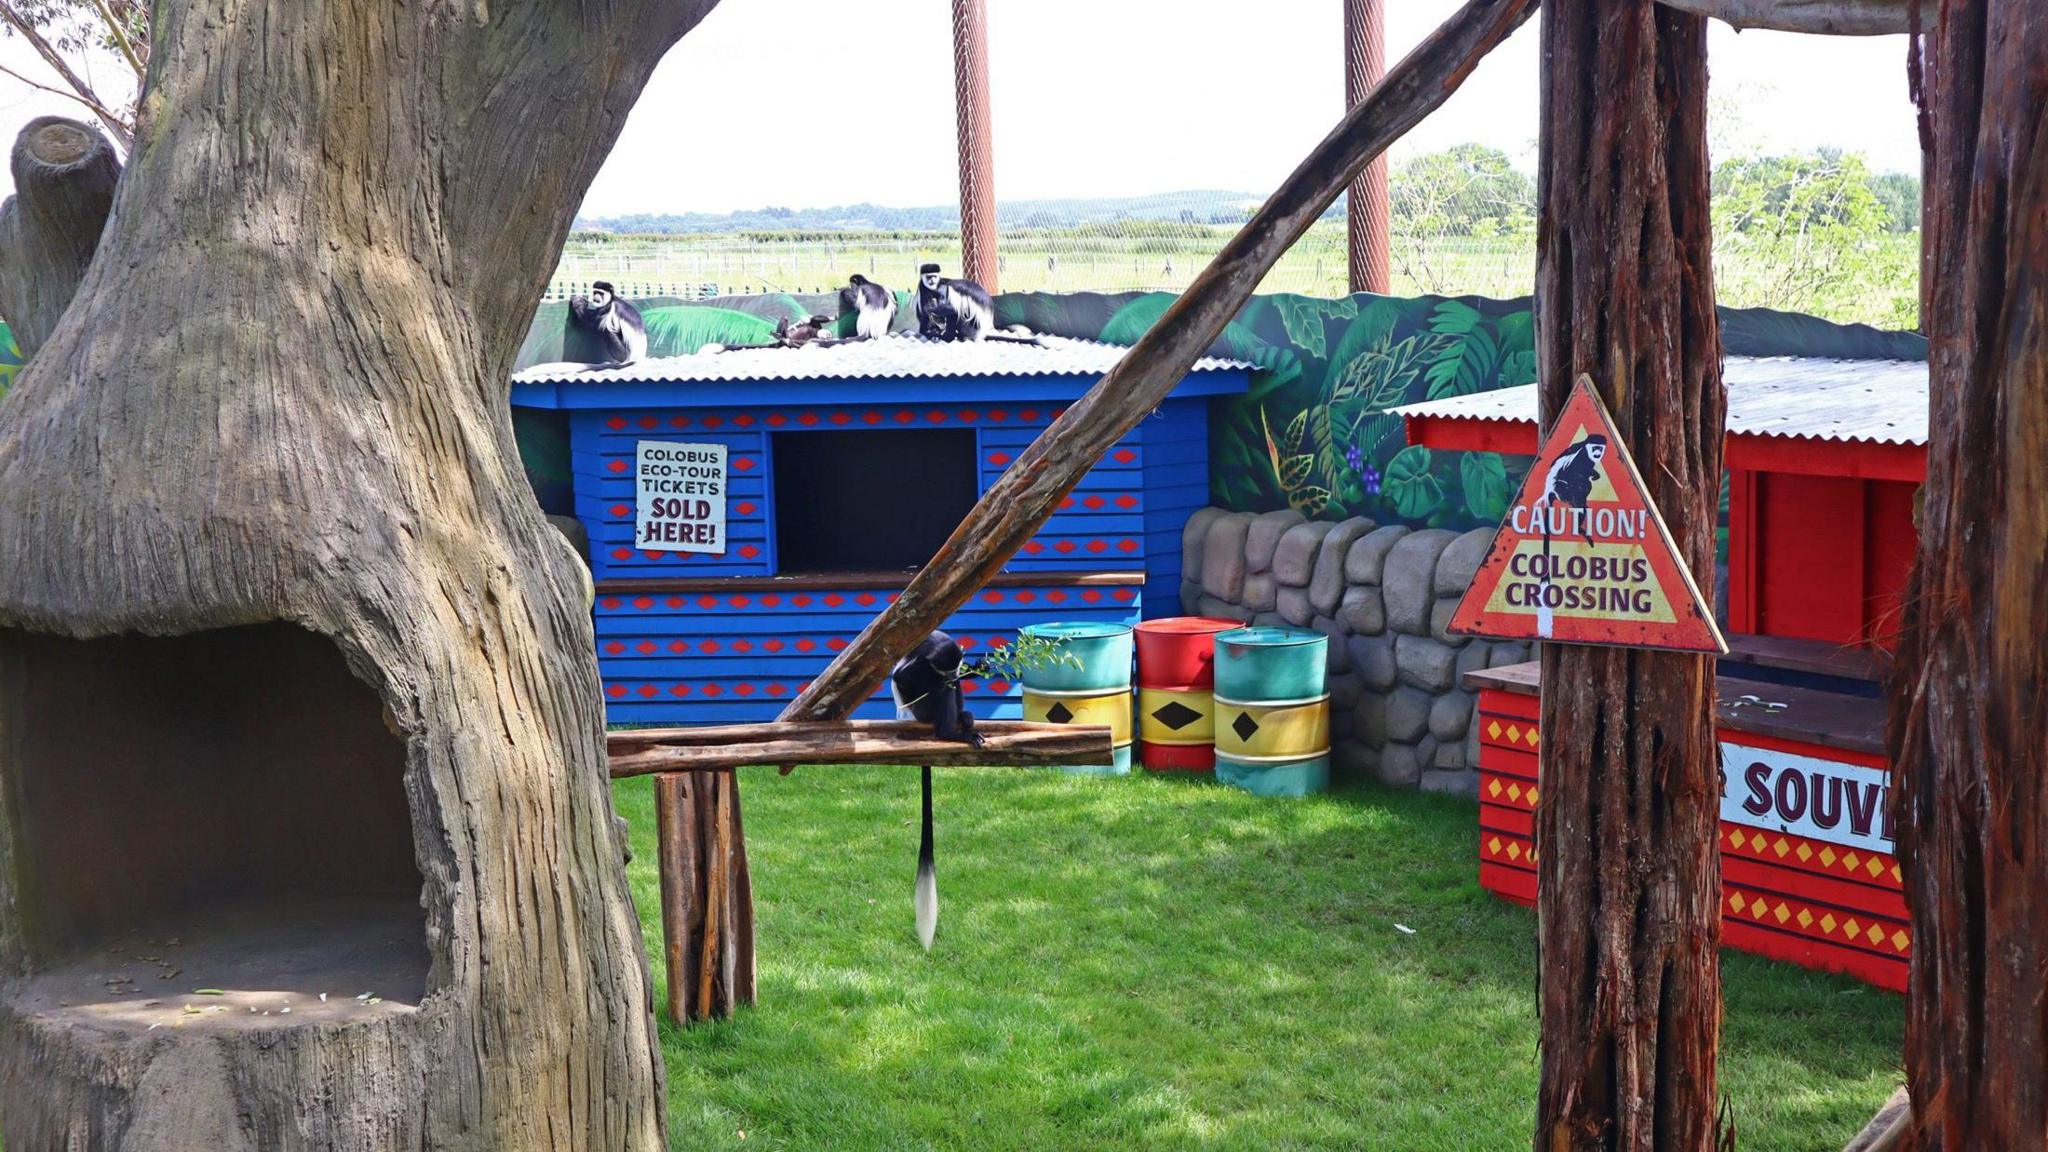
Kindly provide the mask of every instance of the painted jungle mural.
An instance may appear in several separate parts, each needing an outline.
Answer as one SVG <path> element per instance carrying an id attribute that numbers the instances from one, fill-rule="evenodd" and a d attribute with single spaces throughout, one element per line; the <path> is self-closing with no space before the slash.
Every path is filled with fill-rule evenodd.
<path id="1" fill-rule="evenodd" d="M 1211 503 L 1237 510 L 1263 511 L 1292 507 L 1314 518 L 1339 519 L 1362 514 L 1378 521 L 1461 528 L 1497 523 L 1529 462 L 1526 457 L 1440 452 L 1405 444 L 1401 420 L 1386 410 L 1404 404 L 1535 382 L 1533 330 L 1527 303 L 1433 297 L 1409 299 L 1360 295 L 1329 299 L 1281 294 L 1256 297 L 1228 328 L 1214 350 L 1260 365 L 1246 396 L 1218 404 L 1211 420 Z M 1013 294 L 998 298 L 999 320 L 1050 333 L 1131 344 L 1162 315 L 1174 298 L 1170 293 L 1083 295 Z"/>
<path id="2" fill-rule="evenodd" d="M 1259 366 L 1246 396 L 1218 404 L 1212 418 L 1211 502 L 1234 509 L 1260 511 L 1291 507 L 1315 518 L 1337 519 L 1361 514 L 1380 521 L 1462 528 L 1497 522 L 1528 464 L 1526 457 L 1432 451 L 1406 445 L 1400 420 L 1386 410 L 1403 404 L 1534 382 L 1533 332 L 1527 302 L 1435 297 L 1408 299 L 1360 295 L 1331 299 L 1283 294 L 1256 297 L 1227 329 L 1213 350 Z M 641 299 L 652 357 L 687 354 L 709 344 L 766 344 L 778 320 L 838 313 L 833 296 L 765 294 L 694 301 L 665 298 Z M 1058 336 L 1132 344 L 1162 316 L 1175 295 L 1161 293 L 1012 293 L 996 297 L 998 323 Z M 540 413 L 514 410 L 522 454 L 544 507 L 568 505 L 567 433 Z M 544 304 L 519 355 L 522 366 L 560 359 L 566 304 Z M 898 310 L 898 327 L 914 324 L 911 308 Z"/>

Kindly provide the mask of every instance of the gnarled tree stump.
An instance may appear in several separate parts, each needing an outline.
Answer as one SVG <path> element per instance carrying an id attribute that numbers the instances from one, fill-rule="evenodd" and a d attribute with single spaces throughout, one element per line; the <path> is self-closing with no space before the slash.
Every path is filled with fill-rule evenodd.
<path id="1" fill-rule="evenodd" d="M 110 211 L 122 169 L 111 144 L 95 127 L 63 117 L 46 116 L 33 119 L 17 136 L 10 159 L 17 193 L 0 206 L 0 317 L 7 321 L 23 358 L 31 358 L 57 324 L 89 266 Z"/>

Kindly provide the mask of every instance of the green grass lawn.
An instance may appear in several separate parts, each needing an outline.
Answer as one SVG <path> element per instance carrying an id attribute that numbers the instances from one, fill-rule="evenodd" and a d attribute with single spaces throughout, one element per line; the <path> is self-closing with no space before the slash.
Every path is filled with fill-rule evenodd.
<path id="1" fill-rule="evenodd" d="M 1212 785 L 1160 779 L 1096 780 L 1045 772 L 941 771 L 937 785 L 941 926 L 931 955 L 918 949 L 910 909 L 918 777 L 905 769 L 808 768 L 788 777 L 750 769 L 742 783 L 758 914 L 760 1003 L 731 1021 L 684 1030 L 665 1027 L 673 1147 L 840 1149 L 1364 1148 L 1404 1150 L 1527 1148 L 1536 1083 L 1534 914 L 1486 897 L 1476 886 L 1474 812 L 1470 803 L 1377 789 L 1295 801 L 1260 800 Z M 1887 992 L 1730 952 L 1726 954 L 1723 1074 L 1744 1150 L 1839 1148 L 1895 1086 L 1904 1004 Z M 638 779 L 616 787 L 637 844 L 631 874 L 651 954 L 660 955 L 650 782 Z"/>

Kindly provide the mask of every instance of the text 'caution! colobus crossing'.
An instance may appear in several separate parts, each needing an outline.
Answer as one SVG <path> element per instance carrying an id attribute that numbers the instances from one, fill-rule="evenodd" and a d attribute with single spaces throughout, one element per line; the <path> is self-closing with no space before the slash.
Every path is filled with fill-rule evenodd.
<path id="1" fill-rule="evenodd" d="M 1709 608 L 1677 551 L 1590 379 L 1581 377 L 1553 427 L 1449 627 L 1452 634 L 1723 653 L 1728 650 Z"/>
<path id="2" fill-rule="evenodd" d="M 727 445 L 638 441 L 635 464 L 636 506 L 635 545 L 645 551 L 722 554 L 726 551 Z"/>

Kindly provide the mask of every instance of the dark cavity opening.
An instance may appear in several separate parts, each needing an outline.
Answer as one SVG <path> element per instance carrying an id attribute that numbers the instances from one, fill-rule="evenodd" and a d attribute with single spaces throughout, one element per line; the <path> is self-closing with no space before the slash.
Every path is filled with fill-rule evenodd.
<path id="1" fill-rule="evenodd" d="M 427 973 L 424 915 L 404 780 L 405 751 L 373 690 L 351 673 L 334 643 L 296 626 L 270 623 L 161 639 L 130 635 L 85 641 L 0 629 L 0 780 L 7 794 L 22 936 L 47 998 L 74 1005 L 82 994 L 112 1006 L 204 988 L 251 994 L 284 992 L 349 1000 L 368 988 L 384 1000 L 417 1004 Z"/>
<path id="2" fill-rule="evenodd" d="M 973 430 L 935 429 L 885 429 L 778 433 L 773 436 L 775 517 L 778 571 L 784 573 L 895 571 L 920 567 L 932 557 L 973 506 L 979 494 L 976 442 Z"/>

